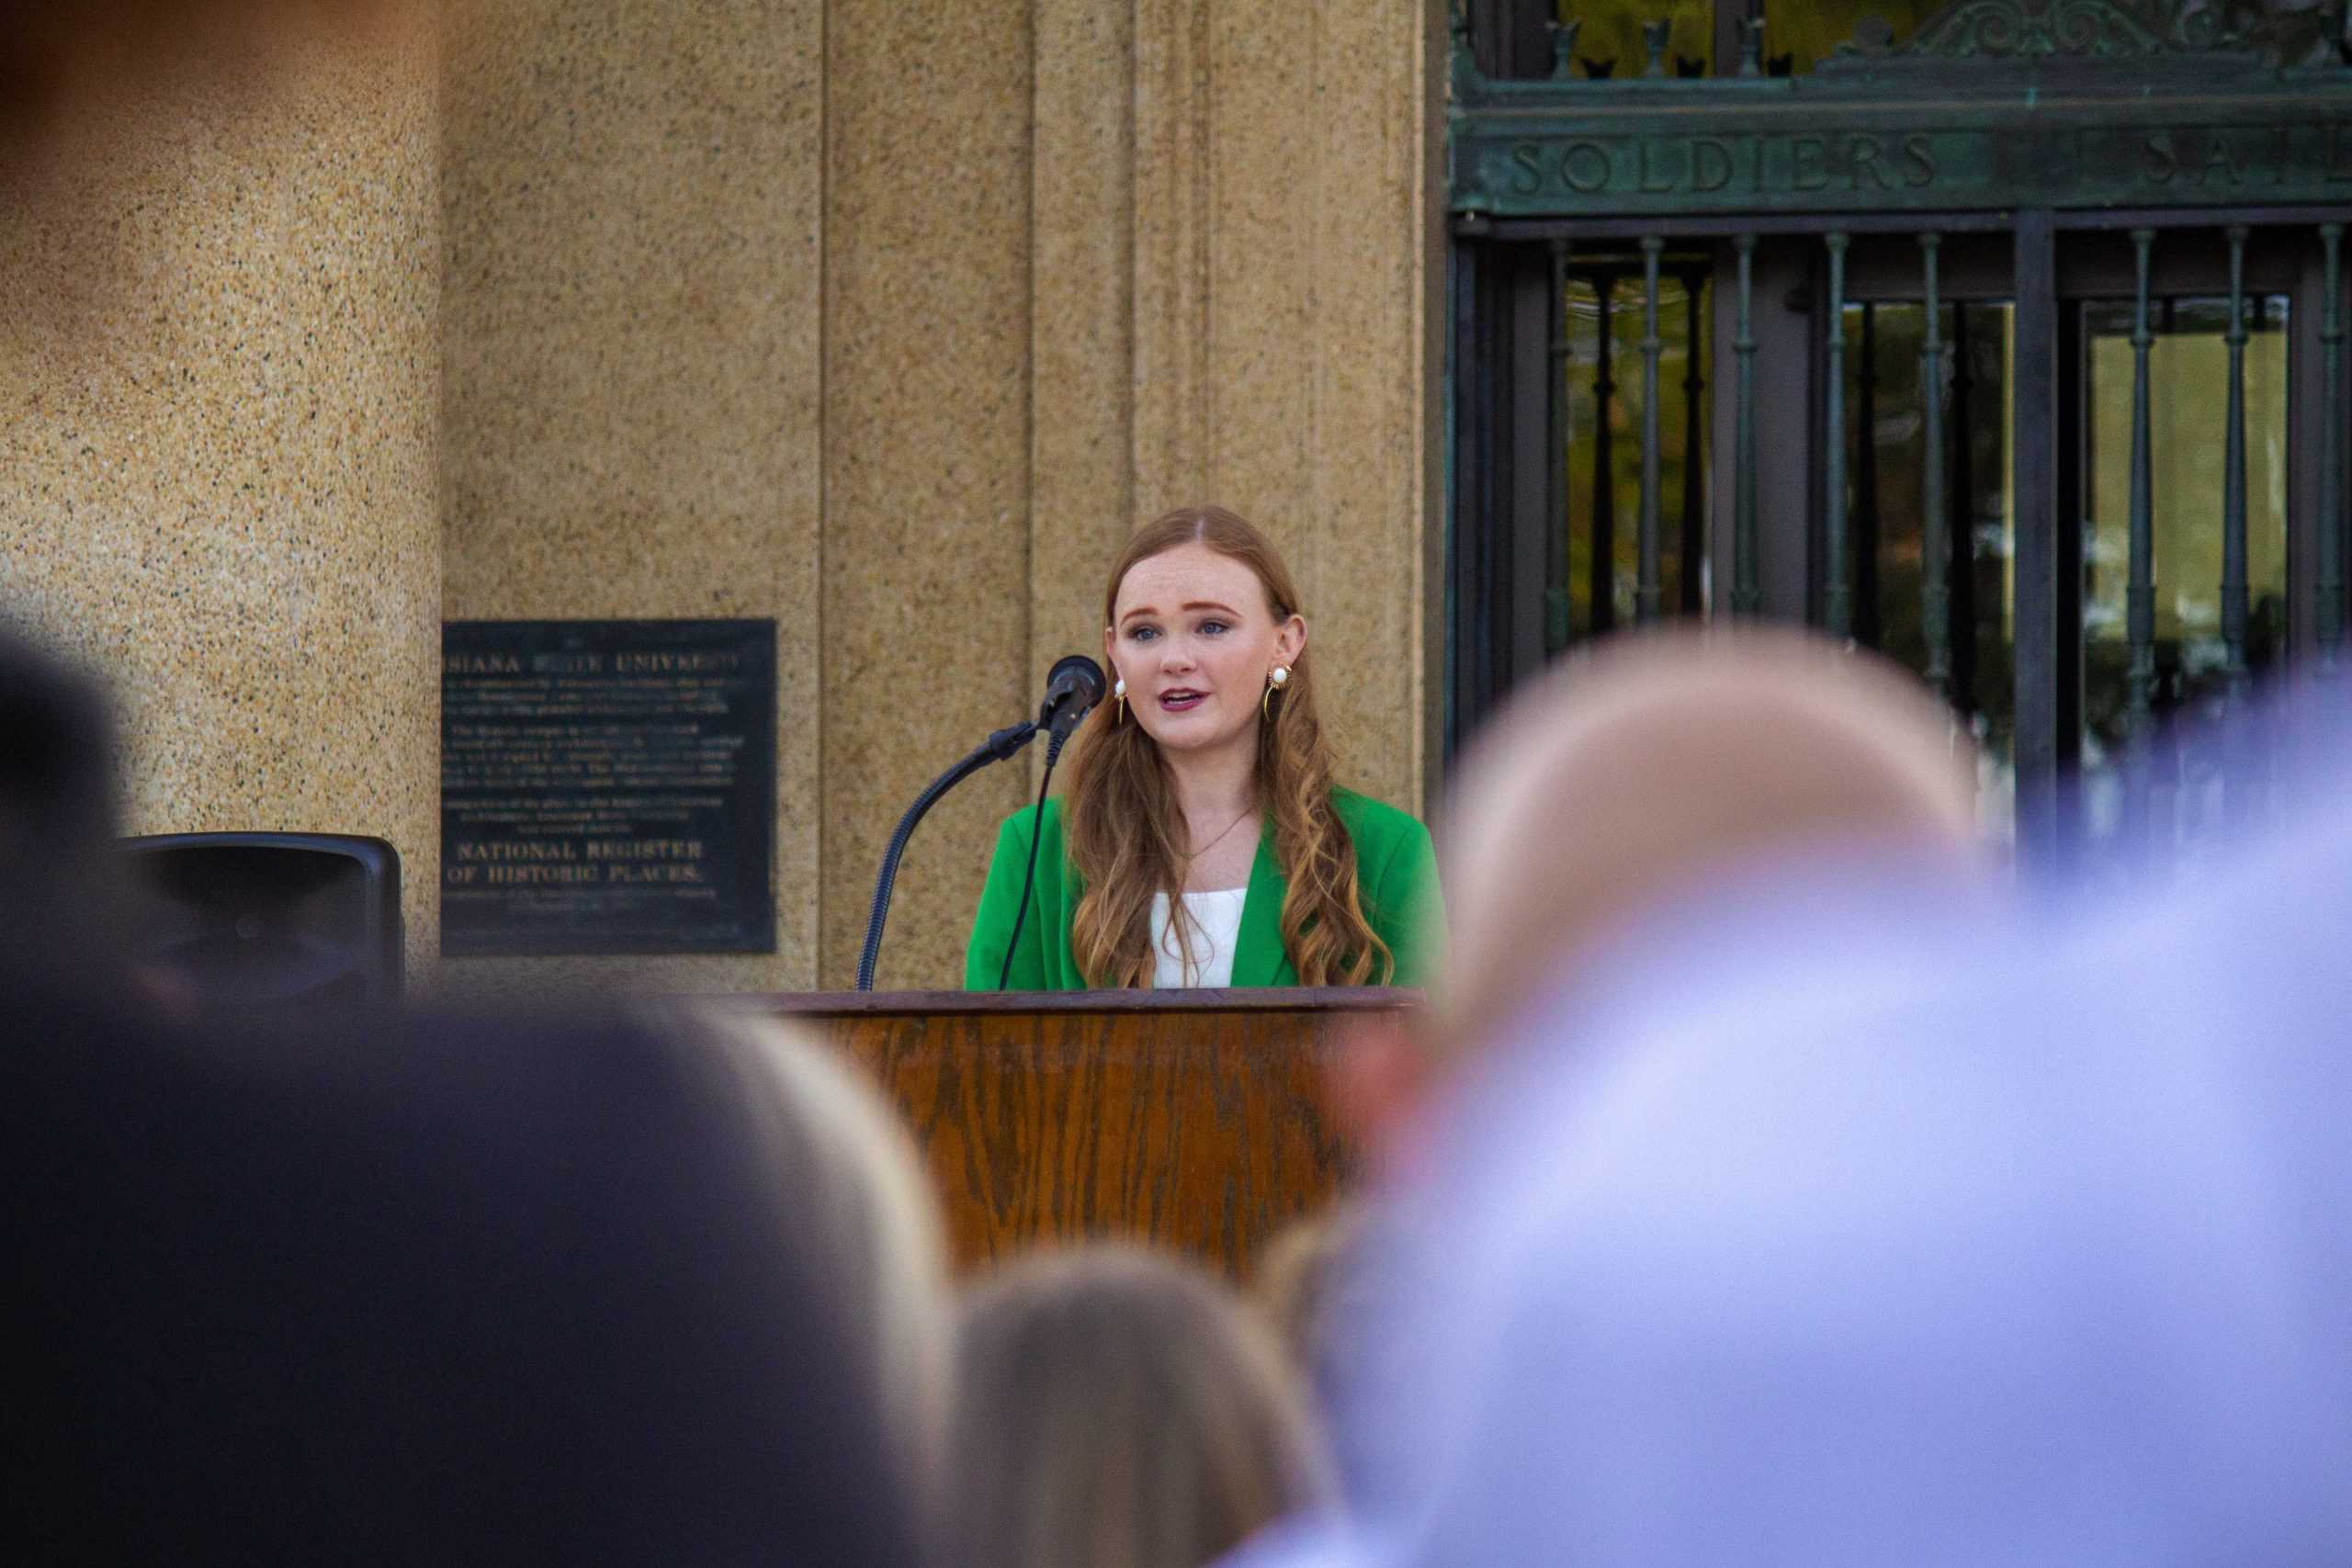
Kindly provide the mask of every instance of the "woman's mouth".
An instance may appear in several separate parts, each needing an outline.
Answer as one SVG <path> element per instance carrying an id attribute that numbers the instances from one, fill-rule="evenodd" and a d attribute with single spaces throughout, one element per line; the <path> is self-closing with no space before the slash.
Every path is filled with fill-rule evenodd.
<path id="1" fill-rule="evenodd" d="M 1206 694 L 1189 688 L 1175 688 L 1159 694 L 1159 703 L 1164 712 L 1181 712 L 1189 711 L 1206 700 Z"/>

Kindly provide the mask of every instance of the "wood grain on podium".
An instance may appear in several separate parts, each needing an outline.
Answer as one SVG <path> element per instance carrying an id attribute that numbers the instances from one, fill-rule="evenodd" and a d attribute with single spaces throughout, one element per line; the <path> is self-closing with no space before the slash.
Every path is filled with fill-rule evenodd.
<path id="1" fill-rule="evenodd" d="M 1419 993 L 1389 989 L 1264 989 L 1183 992 L 808 994 L 756 998 L 753 1003 L 812 1025 L 859 1058 L 907 1115 L 944 1202 L 956 1264 L 967 1269 L 1042 1241 L 1114 1236 L 1147 1239 L 1193 1252 L 1238 1278 L 1275 1230 L 1333 1195 L 1351 1154 L 1326 1110 L 1324 1069 L 1351 1022 L 1412 1008 Z"/>

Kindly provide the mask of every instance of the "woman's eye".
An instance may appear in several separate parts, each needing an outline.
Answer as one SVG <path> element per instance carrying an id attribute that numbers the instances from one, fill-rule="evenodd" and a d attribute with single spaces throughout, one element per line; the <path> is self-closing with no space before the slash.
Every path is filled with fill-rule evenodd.
<path id="1" fill-rule="evenodd" d="M 1228 624 L 1218 620 L 1208 620 L 1202 623 L 1199 629 L 1205 635 L 1220 636 L 1230 629 Z"/>
<path id="2" fill-rule="evenodd" d="M 1142 642 L 1152 640 L 1158 635 L 1157 628 L 1147 626 L 1138 626 L 1132 629 L 1129 634 L 1132 640 Z"/>

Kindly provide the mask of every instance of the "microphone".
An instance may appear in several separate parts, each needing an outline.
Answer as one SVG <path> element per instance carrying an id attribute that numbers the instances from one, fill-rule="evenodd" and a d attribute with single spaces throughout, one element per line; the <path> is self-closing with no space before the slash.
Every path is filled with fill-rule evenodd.
<path id="1" fill-rule="evenodd" d="M 858 991 L 871 991 L 898 868 L 916 826 L 943 795 L 972 773 L 992 762 L 1011 760 L 1044 728 L 1049 736 L 1046 781 L 1050 782 L 1053 763 L 1071 731 L 1105 694 L 1102 670 L 1090 657 L 1072 655 L 1057 661 L 1049 672 L 1046 695 L 1038 716 L 996 731 L 925 788 L 899 820 L 886 851 L 877 879 L 856 980 Z M 1034 879 L 1036 847 L 1033 838 L 1028 876 Z M 1022 903 L 1024 915 L 1031 887 L 1024 882 Z M 1017 941 L 1021 920 L 1017 915 L 1013 940 Z"/>
<path id="2" fill-rule="evenodd" d="M 1038 791 L 1028 859 L 1013 926 L 999 976 L 998 990 L 1005 989 L 1032 897 L 1046 797 L 1056 762 L 1065 743 L 1083 717 L 1103 696 L 1107 686 L 1102 668 L 1090 657 L 1073 654 L 1057 660 L 1051 670 L 1038 725 L 1049 733 L 1045 766 Z"/>
<path id="3" fill-rule="evenodd" d="M 1103 671 L 1091 658 L 1072 654 L 1058 660 L 1051 669 L 1038 725 L 1049 733 L 1049 754 L 1056 752 L 1085 716 L 1102 700 L 1107 688 Z"/>

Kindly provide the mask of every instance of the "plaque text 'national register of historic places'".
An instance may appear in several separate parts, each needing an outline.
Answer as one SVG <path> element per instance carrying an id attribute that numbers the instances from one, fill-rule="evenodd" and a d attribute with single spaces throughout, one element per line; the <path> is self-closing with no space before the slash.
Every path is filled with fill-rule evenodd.
<path id="1" fill-rule="evenodd" d="M 774 952 L 775 934 L 771 868 L 775 818 L 775 625 L 768 620 L 454 622 L 444 625 L 442 800 L 442 949 L 448 956 Z"/>

